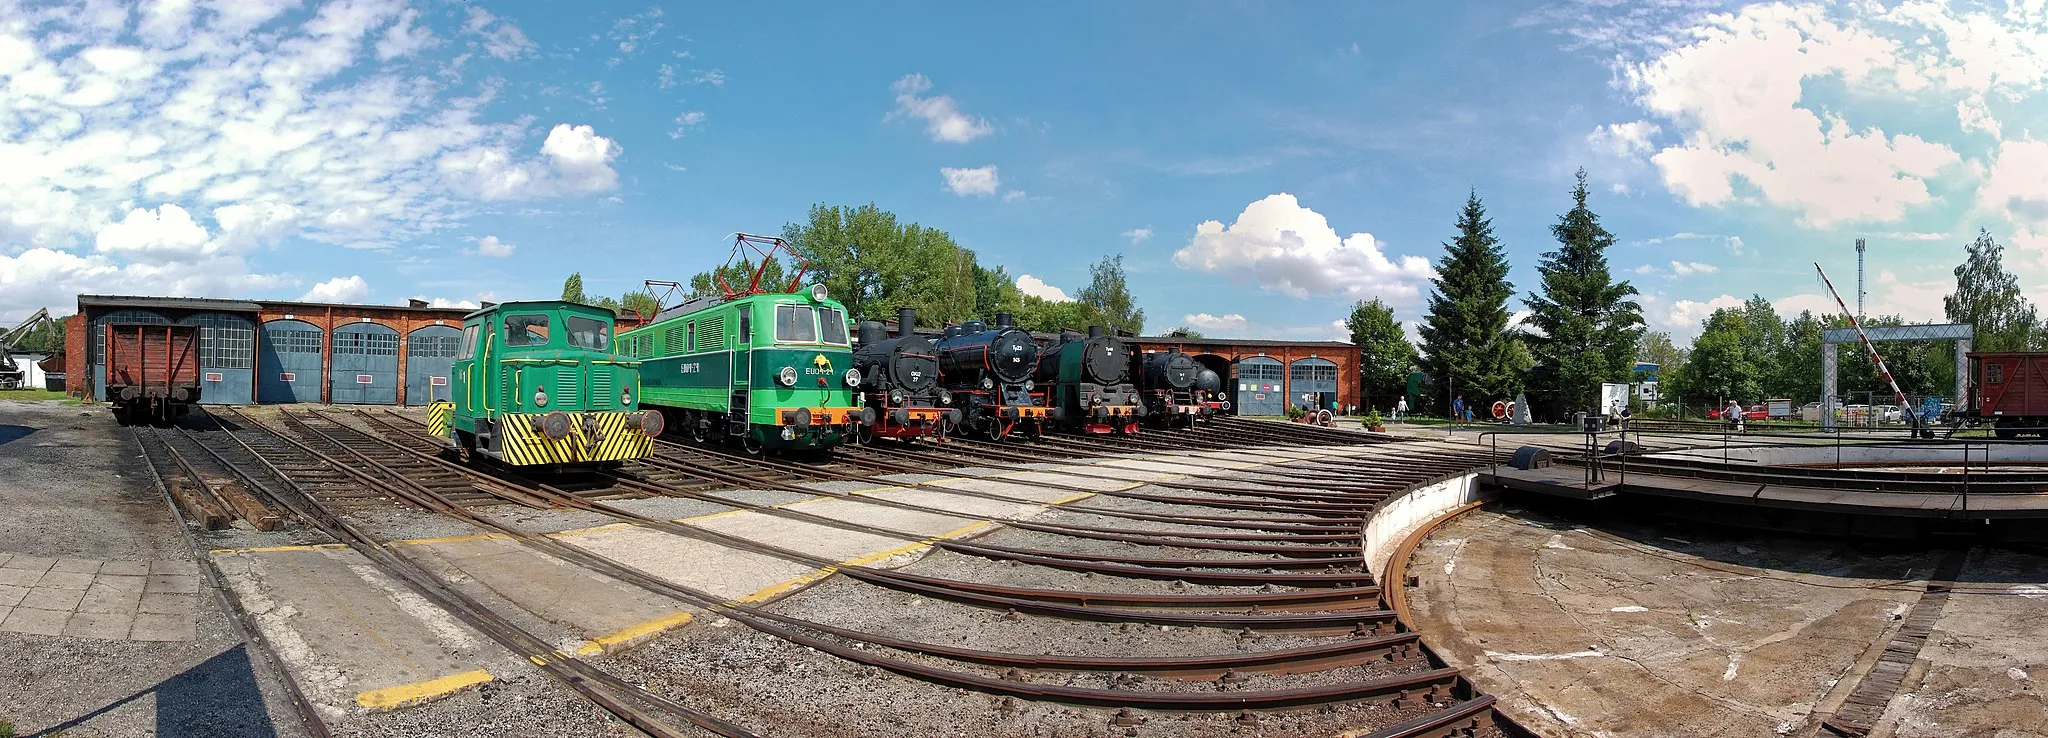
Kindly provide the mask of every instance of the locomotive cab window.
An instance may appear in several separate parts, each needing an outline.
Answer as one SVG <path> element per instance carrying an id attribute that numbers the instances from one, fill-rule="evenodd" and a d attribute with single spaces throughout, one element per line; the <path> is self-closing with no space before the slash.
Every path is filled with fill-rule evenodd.
<path id="1" fill-rule="evenodd" d="M 504 319 L 505 334 L 504 339 L 507 347 L 539 346 L 546 345 L 549 341 L 550 322 L 548 316 L 543 314 L 508 315 Z"/>
<path id="2" fill-rule="evenodd" d="M 469 360 L 475 357 L 478 340 L 481 332 L 479 325 L 470 325 L 465 327 L 462 339 L 462 345 L 457 358 L 461 360 Z"/>
<path id="3" fill-rule="evenodd" d="M 776 306 L 775 335 L 776 342 L 789 343 L 818 343 L 817 327 L 814 321 L 813 311 L 806 306 L 784 304 Z"/>
<path id="4" fill-rule="evenodd" d="M 839 309 L 819 306 L 816 310 L 822 338 L 822 342 L 839 345 L 848 345 L 847 327 L 843 313 Z"/>
<path id="5" fill-rule="evenodd" d="M 569 345 L 574 347 L 608 351 L 610 344 L 610 325 L 603 320 L 572 315 L 564 317 Z"/>

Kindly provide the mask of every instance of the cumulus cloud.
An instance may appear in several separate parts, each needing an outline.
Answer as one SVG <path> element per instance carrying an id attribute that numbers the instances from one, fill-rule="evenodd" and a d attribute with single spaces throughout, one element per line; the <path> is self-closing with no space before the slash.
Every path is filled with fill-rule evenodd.
<path id="1" fill-rule="evenodd" d="M 1943 190 L 1994 189 L 1978 174 L 2033 141 L 2022 125 L 2030 104 L 2048 90 L 2048 17 L 2037 3 L 1985 5 L 1908 0 L 1894 4 L 1864 3 L 1814 4 L 1757 3 L 1731 13 L 1681 14 L 1683 22 L 1660 33 L 1644 33 L 1641 52 L 1622 55 L 1621 78 L 1644 111 L 1673 129 L 1679 140 L 1651 156 L 1667 189 L 1692 205 L 1708 208 L 1755 203 L 1785 209 L 1810 228 L 1899 221 L 1918 208 L 1934 205 Z M 1993 161 L 1969 160 L 1942 140 L 1966 139 L 1974 134 L 1997 140 Z M 2025 211 L 1993 206 L 1992 212 L 2012 218 L 2016 230 L 2034 228 Z M 2006 194 L 1979 190 L 1980 205 Z M 1623 146 L 1624 136 L 1608 136 L 1605 141 Z"/>
<path id="2" fill-rule="evenodd" d="M 1015 283 L 1021 293 L 1047 300 L 1059 302 L 1071 301 L 1071 297 L 1061 289 L 1047 283 L 1041 279 L 1028 274 L 1020 274 Z"/>
<path id="3" fill-rule="evenodd" d="M 1701 262 L 1687 262 L 1671 261 L 1670 265 L 1673 274 L 1677 276 L 1686 276 L 1694 274 L 1710 274 L 1718 272 L 1718 268 L 1712 264 Z"/>
<path id="4" fill-rule="evenodd" d="M 79 293 L 143 294 L 182 297 L 222 297 L 281 287 L 290 282 L 282 276 L 251 274 L 238 257 L 207 257 L 181 263 L 118 262 L 100 254 L 80 255 L 44 247 L 31 247 L 16 255 L 0 254 L 0 315 L 22 315 L 37 307 L 69 305 Z"/>
<path id="5" fill-rule="evenodd" d="M 902 117 L 919 119 L 925 122 L 927 135 L 935 142 L 965 143 L 993 132 L 992 126 L 984 120 L 961 112 L 953 98 L 947 95 L 922 96 L 933 87 L 931 80 L 922 74 L 909 74 L 894 83 L 891 88 L 896 94 L 897 108 L 887 116 L 885 120 Z"/>
<path id="6" fill-rule="evenodd" d="M 1654 148 L 1649 136 L 1661 131 L 1661 127 L 1654 123 L 1640 120 L 1633 122 L 1598 126 L 1587 137 L 1588 144 L 1596 151 L 1623 158 L 1635 158 L 1647 154 Z"/>
<path id="7" fill-rule="evenodd" d="M 1979 206 L 2017 223 L 2028 224 L 2048 224 L 2048 141 L 2029 141 L 2005 141 L 2000 147 L 1983 184 L 1977 192 Z"/>
<path id="8" fill-rule="evenodd" d="M 941 168 L 941 173 L 947 187 L 953 194 L 961 196 L 990 196 L 995 194 L 1002 185 L 995 164 L 974 168 Z"/>
<path id="9" fill-rule="evenodd" d="M 1249 320 L 1240 314 L 1232 313 L 1218 316 L 1207 313 L 1184 314 L 1182 322 L 1189 327 L 1206 332 L 1231 333 L 1242 335 L 1249 326 Z"/>
<path id="10" fill-rule="evenodd" d="M 409 299 L 427 303 L 429 307 L 438 308 L 471 309 L 476 309 L 481 306 L 477 301 L 469 300 L 451 300 L 446 298 L 436 297 L 430 298 L 420 294 Z M 409 304 L 410 301 L 402 301 L 401 305 Z"/>
<path id="11" fill-rule="evenodd" d="M 1149 239 L 1154 235 L 1154 230 L 1149 226 L 1136 228 L 1123 232 L 1121 235 L 1129 240 L 1134 245 L 1145 241 Z"/>
<path id="12" fill-rule="evenodd" d="M 463 250 L 465 255 L 499 258 L 508 257 L 514 253 L 516 245 L 503 241 L 494 235 L 486 235 L 476 240 L 474 248 Z"/>
<path id="13" fill-rule="evenodd" d="M 1696 334 L 1704 320 L 1716 310 L 1726 308 L 1740 308 L 1745 300 L 1726 294 L 1703 301 L 1684 299 L 1673 301 L 1662 314 L 1650 313 L 1647 317 L 1663 329 L 1690 334 Z"/>
<path id="14" fill-rule="evenodd" d="M 117 2 L 104 17 L 73 6 L 6 4 L 0 23 L 0 240 L 37 253 L 38 269 L 60 277 L 152 275 L 137 291 L 161 295 L 177 289 L 223 296 L 258 285 L 291 285 L 290 277 L 253 274 L 241 257 L 259 247 L 290 241 L 382 248 L 454 226 L 475 213 L 477 200 L 574 194 L 616 187 L 617 144 L 587 126 L 539 127 L 527 116 L 496 124 L 484 119 L 501 83 L 488 80 L 458 91 L 459 77 L 427 74 L 412 60 L 438 44 L 423 15 L 394 0 L 325 3 L 288 15 L 291 3 L 156 3 L 133 13 Z M 531 52 L 531 43 L 510 24 L 472 6 L 457 30 L 489 37 L 507 57 Z M 30 304 L 19 290 L 0 295 L 0 311 Z M 101 291 L 101 284 L 63 283 L 56 292 Z"/>
<path id="15" fill-rule="evenodd" d="M 1182 267 L 1251 281 L 1263 288 L 1300 298 L 1334 294 L 1380 296 L 1395 304 L 1417 304 L 1422 284 L 1436 275 L 1427 260 L 1414 256 L 1389 257 L 1371 234 L 1362 232 L 1340 237 L 1323 215 L 1301 205 L 1292 194 L 1278 193 L 1252 203 L 1229 226 L 1214 220 L 1201 223 L 1189 244 L 1175 253 L 1174 262 Z"/>
<path id="16" fill-rule="evenodd" d="M 355 275 L 344 277 L 337 277 L 317 284 L 301 296 L 300 300 L 306 302 L 345 303 L 359 303 L 368 296 L 369 286 L 362 277 Z"/>

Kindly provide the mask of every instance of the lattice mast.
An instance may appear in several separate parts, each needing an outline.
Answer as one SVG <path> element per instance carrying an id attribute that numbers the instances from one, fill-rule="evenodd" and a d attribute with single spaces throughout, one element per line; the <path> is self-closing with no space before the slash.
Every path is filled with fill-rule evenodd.
<path id="1" fill-rule="evenodd" d="M 1858 316 L 1849 312 L 1847 305 L 1821 267 L 1816 261 L 1814 265 L 1817 272 L 1830 293 L 1847 316 L 1853 329 L 1855 329 L 1866 354 L 1894 394 L 1903 414 L 1910 426 L 1916 429 L 1920 427 L 1920 421 L 1917 414 L 1910 406 L 1906 397 L 1861 325 Z M 1861 244 L 1859 239 L 1859 254 Z"/>
<path id="2" fill-rule="evenodd" d="M 1857 290 L 1858 302 L 1855 316 L 1859 319 L 1866 315 L 1865 310 L 1866 289 L 1865 272 L 1865 263 L 1866 241 L 1862 238 L 1856 238 L 1854 244 L 1857 257 Z"/>

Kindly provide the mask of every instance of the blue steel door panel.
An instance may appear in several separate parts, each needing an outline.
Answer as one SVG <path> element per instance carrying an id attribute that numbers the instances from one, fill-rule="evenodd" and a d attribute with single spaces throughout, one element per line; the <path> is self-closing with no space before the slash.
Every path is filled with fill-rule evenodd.
<path id="1" fill-rule="evenodd" d="M 455 326 L 437 325 L 424 327 L 413 331 L 407 336 L 405 397 L 407 405 L 424 405 L 434 400 L 450 400 L 453 386 L 450 375 L 459 346 L 461 331 Z"/>
<path id="2" fill-rule="evenodd" d="M 1242 359 L 1237 366 L 1237 405 L 1239 413 L 1245 415 L 1282 415 L 1288 405 L 1282 383 L 1285 368 L 1278 360 L 1261 357 Z"/>
<path id="3" fill-rule="evenodd" d="M 257 348 L 257 363 L 261 367 L 257 385 L 257 401 L 263 403 L 319 402 L 322 382 L 322 350 L 326 342 L 324 331 L 309 323 L 296 320 L 278 320 L 265 323 L 258 329 Z"/>
<path id="4" fill-rule="evenodd" d="M 201 382 L 201 402 L 207 404 L 250 404 L 253 400 L 253 361 L 255 353 L 255 332 L 252 320 L 242 315 L 214 312 L 193 314 L 179 320 L 180 324 L 200 326 L 199 343 Z"/>
<path id="5" fill-rule="evenodd" d="M 338 404 L 397 404 L 397 359 L 399 337 L 396 330 L 376 323 L 349 323 L 333 330 L 329 379 L 330 402 Z"/>

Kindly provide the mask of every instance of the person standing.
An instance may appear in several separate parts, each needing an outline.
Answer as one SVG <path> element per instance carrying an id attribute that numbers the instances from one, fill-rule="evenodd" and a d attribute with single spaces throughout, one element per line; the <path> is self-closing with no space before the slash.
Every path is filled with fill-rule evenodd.
<path id="1" fill-rule="evenodd" d="M 1619 430 L 1625 433 L 1627 431 L 1629 423 L 1632 417 L 1632 412 L 1630 406 L 1622 405 L 1620 413 L 1620 423 Z"/>
<path id="2" fill-rule="evenodd" d="M 1737 433 L 1744 432 L 1744 412 L 1740 405 L 1735 400 L 1731 399 L 1723 410 L 1724 419 L 1732 425 Z"/>
<path id="3" fill-rule="evenodd" d="M 1399 399 L 1394 409 L 1394 420 L 1401 421 L 1405 419 L 1409 409 L 1405 396 Z"/>
<path id="4" fill-rule="evenodd" d="M 1454 399 L 1451 409 L 1454 423 L 1464 422 L 1466 416 L 1466 412 L 1465 403 L 1461 394 Z"/>

